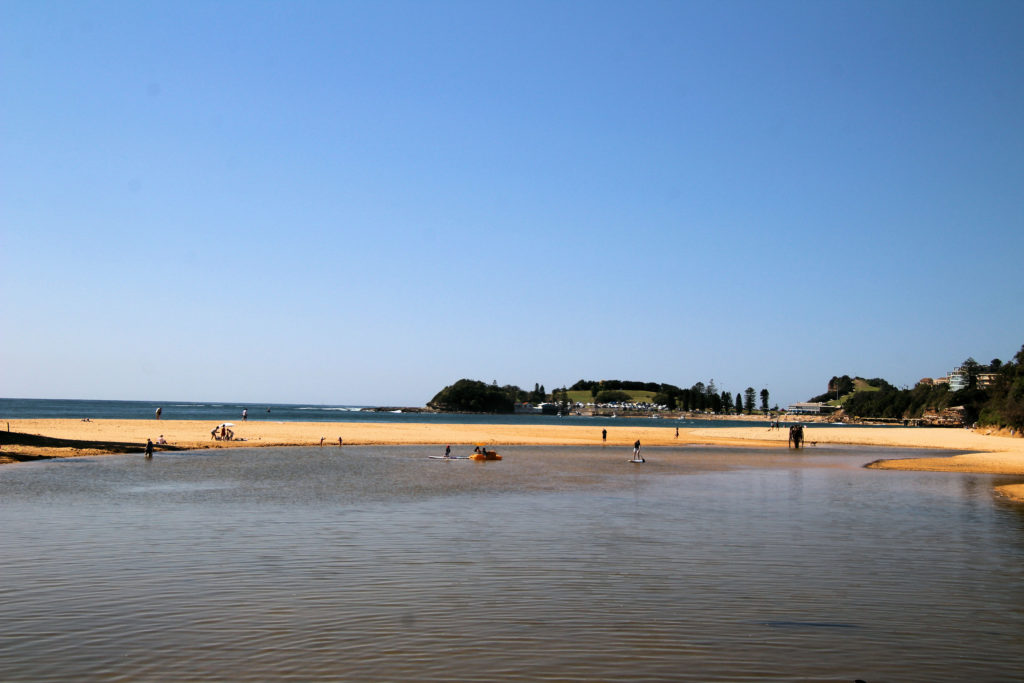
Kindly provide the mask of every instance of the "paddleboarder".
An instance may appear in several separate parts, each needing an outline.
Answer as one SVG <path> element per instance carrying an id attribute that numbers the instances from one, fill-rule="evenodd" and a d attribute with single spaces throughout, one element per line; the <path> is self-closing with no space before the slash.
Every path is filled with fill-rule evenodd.
<path id="1" fill-rule="evenodd" d="M 634 442 L 634 447 L 633 462 L 644 462 L 644 459 L 640 456 L 640 452 L 641 444 L 639 439 Z"/>

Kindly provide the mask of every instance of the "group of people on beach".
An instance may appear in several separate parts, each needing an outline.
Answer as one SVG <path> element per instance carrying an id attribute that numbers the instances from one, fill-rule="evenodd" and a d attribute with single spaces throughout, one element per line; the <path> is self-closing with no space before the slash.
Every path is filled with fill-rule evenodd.
<path id="1" fill-rule="evenodd" d="M 234 437 L 234 432 L 228 428 L 227 423 L 224 423 L 213 428 L 211 435 L 212 439 L 221 441 L 228 440 L 232 440 Z"/>

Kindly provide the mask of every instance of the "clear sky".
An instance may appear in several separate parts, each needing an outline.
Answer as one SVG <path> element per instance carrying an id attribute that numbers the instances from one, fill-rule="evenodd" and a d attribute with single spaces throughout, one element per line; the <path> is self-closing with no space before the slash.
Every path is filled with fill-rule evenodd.
<path id="1" fill-rule="evenodd" d="M 882 377 L 899 386 L 944 373 L 966 358 L 1009 360 L 1024 342 L 1024 2 L 804 2 L 386 1 L 51 2 L 0 1 L 0 396 L 420 405 L 460 377 L 549 389 L 585 378 L 716 384 L 732 393 L 767 388 L 780 406 L 821 393 L 833 374 Z"/>

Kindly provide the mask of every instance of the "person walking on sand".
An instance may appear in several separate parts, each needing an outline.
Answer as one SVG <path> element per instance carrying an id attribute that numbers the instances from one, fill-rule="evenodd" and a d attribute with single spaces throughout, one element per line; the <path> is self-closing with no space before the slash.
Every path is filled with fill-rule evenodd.
<path id="1" fill-rule="evenodd" d="M 675 429 L 675 437 L 678 438 L 679 434 L 679 429 L 677 426 Z"/>
<path id="2" fill-rule="evenodd" d="M 152 458 L 153 454 L 153 442 L 149 439 L 147 439 L 147 443 L 145 449 L 145 456 L 148 460 L 148 458 Z"/>
<path id="3" fill-rule="evenodd" d="M 162 411 L 162 407 L 157 407 L 155 411 L 155 416 L 156 420 L 160 420 L 161 418 Z"/>
<path id="4" fill-rule="evenodd" d="M 343 446 L 343 439 L 340 435 L 338 438 L 338 442 L 340 448 L 341 447 Z"/>
<path id="5" fill-rule="evenodd" d="M 242 415 L 242 420 L 247 422 L 247 418 L 248 412 L 247 408 L 243 408 Z"/>

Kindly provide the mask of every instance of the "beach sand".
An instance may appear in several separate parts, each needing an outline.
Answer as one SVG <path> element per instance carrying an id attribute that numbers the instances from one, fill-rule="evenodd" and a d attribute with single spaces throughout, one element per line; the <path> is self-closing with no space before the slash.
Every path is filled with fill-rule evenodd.
<path id="1" fill-rule="evenodd" d="M 496 447 L 507 445 L 601 445 L 601 425 L 485 425 L 416 423 L 294 422 L 249 421 L 234 423 L 235 441 L 223 442 L 211 440 L 212 421 L 126 420 L 19 419 L 9 421 L 9 431 L 69 441 L 12 445 L 10 437 L 1 440 L 0 462 L 40 457 L 66 457 L 117 452 L 140 452 L 148 437 L 155 442 L 162 434 L 172 449 L 190 449 L 273 446 L 319 446 L 337 448 L 340 436 L 346 445 L 452 445 L 454 451 L 480 443 Z M 1024 475 L 1024 440 L 963 429 L 900 427 L 817 427 L 805 429 L 807 450 L 813 450 L 817 445 L 838 444 L 971 451 L 963 455 L 884 460 L 867 465 L 877 469 L 917 470 Z M 646 446 L 711 445 L 786 448 L 789 431 L 755 427 L 680 428 L 678 438 L 671 423 L 648 427 L 609 427 L 607 445 L 629 447 L 638 439 Z M 1000 487 L 999 493 L 1024 502 L 1024 484 Z"/>

